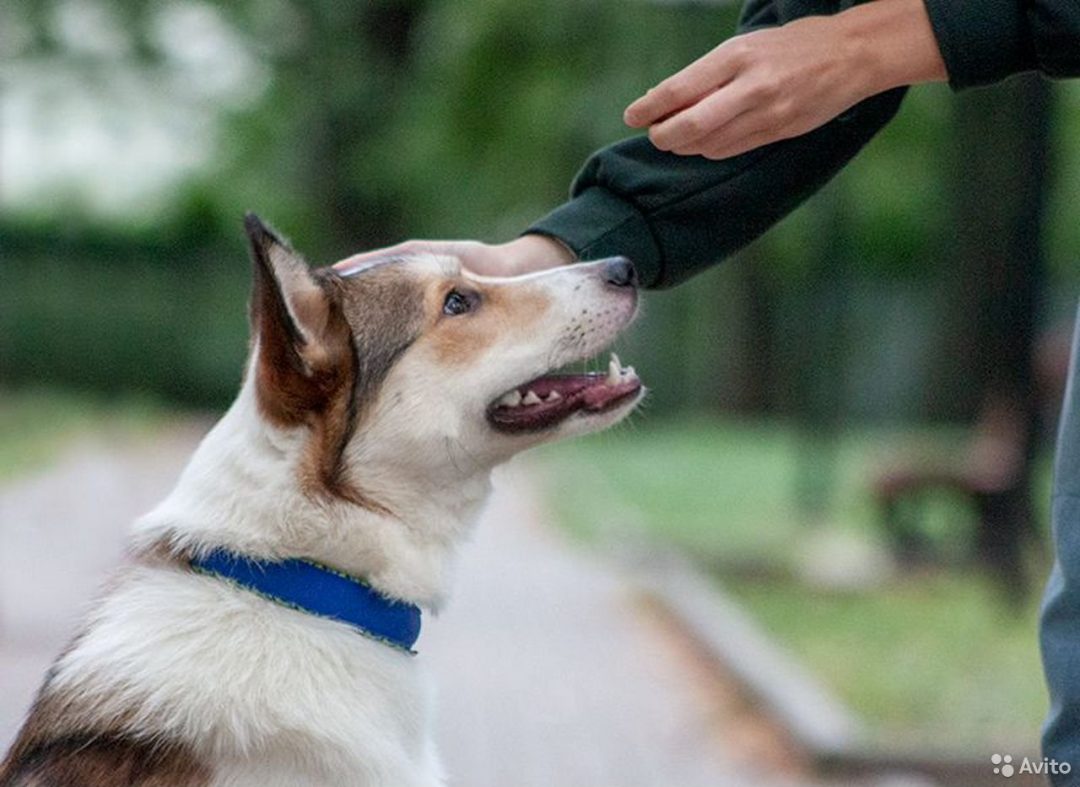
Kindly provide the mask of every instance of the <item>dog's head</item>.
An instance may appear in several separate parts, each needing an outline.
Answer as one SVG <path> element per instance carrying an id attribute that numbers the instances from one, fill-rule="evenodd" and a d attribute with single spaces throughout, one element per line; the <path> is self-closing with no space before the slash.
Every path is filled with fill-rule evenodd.
<path id="1" fill-rule="evenodd" d="M 414 477 L 438 486 L 489 469 L 519 451 L 539 443 L 602 429 L 627 416 L 644 394 L 633 368 L 623 369 L 614 359 L 606 372 L 558 375 L 553 370 L 598 354 L 633 319 L 638 301 L 632 265 L 622 259 L 580 264 L 519 278 L 485 278 L 464 270 L 457 258 L 427 254 L 312 270 L 292 249 L 252 215 L 246 221 L 254 262 L 252 305 L 253 355 L 250 368 L 260 415 L 276 427 L 303 429 L 304 443 L 299 471 L 305 486 L 371 506 L 381 506 L 377 491 Z"/>

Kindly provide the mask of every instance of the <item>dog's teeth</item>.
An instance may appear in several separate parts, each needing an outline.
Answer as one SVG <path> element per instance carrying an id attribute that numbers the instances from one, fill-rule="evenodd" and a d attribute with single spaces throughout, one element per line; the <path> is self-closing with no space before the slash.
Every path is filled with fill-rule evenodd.
<path id="1" fill-rule="evenodd" d="M 560 393 L 556 390 L 552 390 L 548 395 L 545 400 L 546 402 L 551 403 L 559 400 L 562 398 Z"/>
<path id="2" fill-rule="evenodd" d="M 511 407 L 516 407 L 520 405 L 522 401 L 522 397 L 519 391 L 513 390 L 504 395 L 499 399 L 498 403 L 500 406 Z"/>
<path id="3" fill-rule="evenodd" d="M 609 363 L 607 376 L 604 383 L 609 386 L 615 386 L 621 381 L 621 368 L 616 357 L 613 353 Z"/>
<path id="4" fill-rule="evenodd" d="M 540 404 L 541 400 L 539 396 L 533 391 L 530 389 L 522 400 L 522 405 L 533 405 Z"/>

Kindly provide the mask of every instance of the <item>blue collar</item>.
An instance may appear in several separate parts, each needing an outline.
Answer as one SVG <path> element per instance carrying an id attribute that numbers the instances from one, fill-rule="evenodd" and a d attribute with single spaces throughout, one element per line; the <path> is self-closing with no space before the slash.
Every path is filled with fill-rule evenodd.
<path id="1" fill-rule="evenodd" d="M 222 578 L 272 601 L 297 610 L 346 623 L 364 635 L 414 655 L 413 647 L 421 631 L 421 610 L 411 603 L 389 599 L 359 579 L 306 559 L 288 559 L 280 561 L 267 561 L 244 557 L 223 549 L 216 549 L 205 555 L 191 559 L 190 564 L 196 572 Z"/>

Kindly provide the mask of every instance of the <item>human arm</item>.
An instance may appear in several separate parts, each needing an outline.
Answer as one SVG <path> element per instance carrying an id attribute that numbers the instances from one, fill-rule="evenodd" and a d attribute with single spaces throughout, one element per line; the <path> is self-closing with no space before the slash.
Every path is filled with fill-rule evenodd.
<path id="1" fill-rule="evenodd" d="M 515 273 L 562 264 L 569 259 L 565 246 L 581 259 L 620 253 L 635 259 L 646 286 L 671 286 L 706 268 L 750 242 L 810 196 L 847 163 L 896 112 L 903 89 L 895 89 L 863 101 L 813 131 L 718 161 L 659 150 L 644 135 L 604 148 L 593 155 L 573 183 L 570 200 L 533 225 L 521 239 L 485 249 L 476 256 L 485 273 Z M 829 36 L 857 30 L 873 44 L 882 34 L 892 43 L 887 46 L 849 47 L 840 51 L 863 51 L 848 63 L 876 55 L 869 74 L 841 80 L 826 116 L 852 99 L 844 91 L 849 81 L 861 91 L 894 83 L 941 78 L 940 64 L 943 60 L 951 86 L 959 88 L 991 82 L 1015 72 L 1038 68 L 1053 76 L 1080 75 L 1080 5 L 1070 0 L 964 0 L 925 0 L 926 10 L 915 29 L 921 53 L 927 55 L 927 17 L 941 58 L 888 57 L 904 51 L 911 24 L 889 25 L 887 15 L 912 13 L 911 3 L 901 7 L 889 0 L 876 0 L 829 17 L 819 16 L 837 10 L 838 4 L 829 0 L 752 0 L 745 6 L 739 28 L 743 45 L 781 40 L 771 34 L 803 25 L 831 24 Z M 805 71 L 835 70 L 837 61 L 828 51 L 806 41 L 800 52 L 816 66 Z M 560 245 L 536 243 L 535 235 L 557 239 Z"/>
<path id="2" fill-rule="evenodd" d="M 754 3 L 745 7 L 738 35 L 663 84 L 627 110 L 628 121 L 640 123 L 669 114 L 672 106 L 694 105 L 694 98 L 706 94 L 727 101 L 709 80 L 717 77 L 740 99 L 753 98 L 748 107 L 763 108 L 751 122 L 753 140 L 737 134 L 734 147 L 711 149 L 711 161 L 684 148 L 674 149 L 669 126 L 656 133 L 622 142 L 594 154 L 574 182 L 571 199 L 529 229 L 561 239 L 583 259 L 623 252 L 636 261 L 646 286 L 670 287 L 715 264 L 759 236 L 829 181 L 893 117 L 903 93 L 897 85 L 945 76 L 921 0 L 879 0 L 829 16 L 810 16 L 787 20 L 786 14 L 814 14 L 830 8 L 828 2 Z M 806 96 L 810 112 L 793 111 L 790 118 L 798 127 L 781 127 L 773 99 L 780 97 L 789 112 Z M 774 136 L 761 139 L 756 126 Z M 677 128 L 686 118 L 672 119 Z"/>
<path id="3" fill-rule="evenodd" d="M 876 0 L 830 16 L 808 16 L 781 26 L 732 37 L 690 65 L 666 79 L 628 106 L 623 117 L 631 127 L 648 129 L 649 138 L 657 148 L 683 155 L 699 155 L 711 159 L 727 158 L 782 139 L 798 136 L 822 125 L 864 99 L 896 87 L 946 79 L 946 70 L 923 0 Z"/>
<path id="4" fill-rule="evenodd" d="M 666 156 L 642 136 L 594 153 L 574 183 L 571 199 L 531 229 L 561 238 L 583 258 L 618 252 L 632 256 L 644 271 L 643 281 L 656 286 L 678 283 L 743 246 L 797 206 L 846 164 L 891 116 L 899 97 L 895 91 L 867 100 L 806 135 L 783 140 L 713 165 L 703 158 Z M 830 17 L 814 16 L 732 39 L 747 47 L 760 42 L 762 56 L 790 47 L 814 65 L 801 88 L 774 95 L 811 96 L 808 113 L 793 112 L 794 122 L 812 126 L 815 112 L 827 103 L 826 117 L 863 92 L 897 84 L 947 78 L 955 89 L 993 82 L 1015 72 L 1038 69 L 1052 76 L 1080 75 L 1080 4 L 1066 0 L 1040 0 L 1023 4 L 1018 0 L 926 0 L 917 4 L 877 0 Z M 739 30 L 783 23 L 787 13 L 821 13 L 829 3 L 764 2 L 747 5 Z M 814 40 L 794 41 L 778 35 L 787 29 L 808 33 L 812 25 L 815 33 L 801 39 L 855 40 L 851 46 L 818 47 Z M 800 82 L 799 59 L 782 58 L 791 67 L 781 83 L 791 85 Z M 837 92 L 815 78 L 825 72 L 850 74 L 836 80 Z M 772 55 L 750 58 L 758 66 L 774 63 Z M 710 196 L 716 199 L 711 211 L 699 203 Z M 713 188 L 700 191 L 701 180 L 712 180 Z M 736 134 L 733 150 L 744 147 Z"/>
<path id="5" fill-rule="evenodd" d="M 623 253 L 635 260 L 645 286 L 660 287 L 678 284 L 749 243 L 807 199 L 845 166 L 895 113 L 904 91 L 896 89 L 857 104 L 832 121 L 810 133 L 721 160 L 678 155 L 657 148 L 646 136 L 623 141 L 595 153 L 574 181 L 570 200 L 527 230 L 559 239 L 583 259 Z M 745 6 L 739 29 L 748 44 L 785 28 L 774 28 L 791 16 L 835 10 L 836 3 L 808 0 L 784 2 L 758 1 Z M 848 70 L 864 68 L 863 50 L 843 46 Z M 812 61 L 819 51 L 812 44 L 802 50 L 806 61 Z M 872 83 L 860 77 L 859 88 L 868 92 Z M 797 60 L 788 61 L 795 70 L 807 68 Z M 805 22 L 831 21 L 831 17 L 816 17 Z"/>
<path id="6" fill-rule="evenodd" d="M 814 129 L 861 99 L 896 86 L 949 79 L 954 87 L 961 88 L 996 81 L 1016 72 L 1040 69 L 1047 74 L 1065 76 L 1080 73 L 1080 14 L 1075 3 L 1053 0 L 1022 4 L 1016 0 L 982 0 L 958 3 L 953 0 L 876 0 L 828 17 L 810 16 L 773 29 L 732 38 L 650 90 L 628 107 L 624 115 L 629 126 L 647 129 L 655 146 L 681 154 L 723 158 Z"/>

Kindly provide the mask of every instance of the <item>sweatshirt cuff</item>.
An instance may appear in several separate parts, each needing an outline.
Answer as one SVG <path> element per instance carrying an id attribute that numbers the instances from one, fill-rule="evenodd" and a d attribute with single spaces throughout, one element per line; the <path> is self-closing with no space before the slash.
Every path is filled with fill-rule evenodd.
<path id="1" fill-rule="evenodd" d="M 662 278 L 662 259 L 659 247 L 643 214 L 631 203 L 605 188 L 592 185 L 532 225 L 526 232 L 551 236 L 567 245 L 582 261 L 625 254 L 633 262 L 643 287 L 652 286 Z"/>
<path id="2" fill-rule="evenodd" d="M 956 90 L 997 82 L 1013 74 L 1034 68 L 1035 64 L 1029 34 L 1021 0 L 924 0 L 930 21 L 949 75 L 949 84 Z"/>

